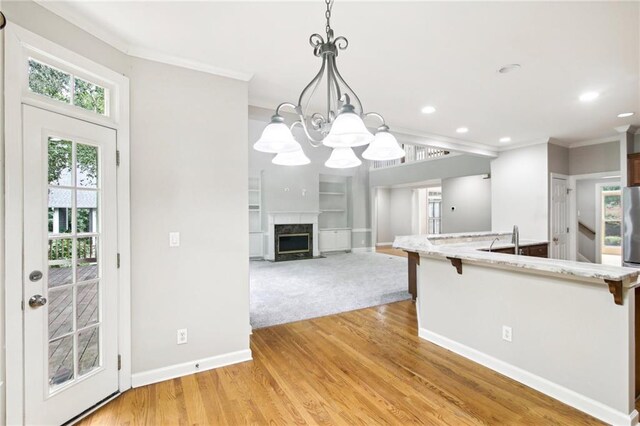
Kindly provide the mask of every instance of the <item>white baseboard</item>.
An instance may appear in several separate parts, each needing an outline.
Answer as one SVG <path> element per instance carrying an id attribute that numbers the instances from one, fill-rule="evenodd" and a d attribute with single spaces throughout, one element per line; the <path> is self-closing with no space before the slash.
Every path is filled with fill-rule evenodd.
<path id="1" fill-rule="evenodd" d="M 378 242 L 380 243 L 376 243 L 376 247 L 379 246 L 392 246 L 393 244 L 393 242 Z"/>
<path id="2" fill-rule="evenodd" d="M 374 251 L 374 247 L 360 247 L 358 248 L 352 248 L 351 251 L 355 253 L 372 252 Z"/>
<path id="3" fill-rule="evenodd" d="M 250 349 L 248 349 L 194 361 L 178 364 L 139 373 L 132 374 L 132 387 L 135 388 L 195 373 L 238 363 L 252 360 L 252 354 Z"/>
<path id="4" fill-rule="evenodd" d="M 602 403 L 529 372 L 486 354 L 423 328 L 419 328 L 419 337 L 451 351 L 513 379 L 605 422 L 612 425 L 631 426 L 638 424 L 638 413 L 635 409 L 629 414 L 621 412 Z"/>

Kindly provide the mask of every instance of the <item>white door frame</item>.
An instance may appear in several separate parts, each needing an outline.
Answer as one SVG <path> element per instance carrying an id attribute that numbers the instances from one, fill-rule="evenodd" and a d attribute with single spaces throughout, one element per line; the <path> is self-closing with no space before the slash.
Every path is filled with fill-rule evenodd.
<path id="1" fill-rule="evenodd" d="M 5 42 L 5 108 L 4 112 L 5 134 L 4 184 L 5 214 L 4 228 L 5 232 L 5 274 L 2 278 L 5 291 L 5 348 L 11 348 L 5 352 L 6 390 L 6 424 L 24 424 L 24 388 L 23 317 L 22 304 L 24 300 L 23 285 L 23 172 L 22 103 L 114 129 L 117 134 L 117 148 L 120 153 L 120 165 L 117 172 L 118 224 L 118 251 L 120 255 L 120 267 L 118 271 L 119 300 L 118 313 L 119 353 L 123 359 L 119 375 L 119 388 L 121 392 L 131 387 L 130 228 L 129 143 L 129 82 L 128 78 L 45 39 L 12 23 L 8 23 L 4 30 Z M 113 97 L 110 116 L 106 117 L 30 93 L 26 86 L 25 60 L 28 54 L 49 59 L 57 65 L 81 75 L 88 75 L 109 86 Z"/>
<path id="2" fill-rule="evenodd" d="M 576 261 L 577 257 L 578 235 L 577 231 L 578 223 L 577 198 L 577 181 L 580 180 L 592 179 L 611 178 L 620 178 L 620 171 L 611 171 L 609 172 L 603 172 L 575 175 L 569 176 L 569 187 L 570 191 L 569 198 L 569 225 L 570 231 L 569 236 L 570 240 L 569 249 L 569 259 Z"/>

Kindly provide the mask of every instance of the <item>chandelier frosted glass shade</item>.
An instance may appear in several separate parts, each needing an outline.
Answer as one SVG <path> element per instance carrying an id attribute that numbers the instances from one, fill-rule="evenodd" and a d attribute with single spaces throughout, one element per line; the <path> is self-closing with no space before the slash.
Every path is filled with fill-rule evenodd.
<path id="1" fill-rule="evenodd" d="M 325 166 L 329 168 L 335 168 L 339 169 L 355 167 L 360 166 L 362 163 L 351 148 L 338 147 L 340 148 L 334 148 L 329 158 L 325 163 Z"/>
<path id="2" fill-rule="evenodd" d="M 284 123 L 284 119 L 278 115 L 274 115 L 272 118 L 270 123 L 264 129 L 260 138 L 253 146 L 255 150 L 267 153 L 273 153 L 277 154 L 297 151 L 301 149 L 299 143 L 295 140 L 289 127 Z"/>
<path id="3" fill-rule="evenodd" d="M 341 109 L 331 126 L 329 134 L 323 139 L 323 145 L 334 148 L 349 148 L 366 145 L 372 142 L 374 137 L 367 129 L 363 121 L 359 115 L 355 113 L 352 105 L 346 104 Z"/>
<path id="4" fill-rule="evenodd" d="M 277 165 L 292 166 L 305 165 L 310 163 L 310 159 L 305 155 L 299 144 L 299 149 L 295 151 L 279 153 L 273 158 L 272 163 Z"/>
<path id="5" fill-rule="evenodd" d="M 388 127 L 382 125 L 378 130 L 373 141 L 365 151 L 363 152 L 362 157 L 368 160 L 375 161 L 382 161 L 399 159 L 405 157 L 405 151 L 401 148 L 396 139 L 388 130 Z"/>

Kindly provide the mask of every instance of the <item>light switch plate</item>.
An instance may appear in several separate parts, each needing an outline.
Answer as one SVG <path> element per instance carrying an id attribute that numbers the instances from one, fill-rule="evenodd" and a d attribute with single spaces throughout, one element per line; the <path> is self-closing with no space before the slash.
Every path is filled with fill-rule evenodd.
<path id="1" fill-rule="evenodd" d="M 169 246 L 172 247 L 179 247 L 180 245 L 180 233 L 178 232 L 170 232 L 169 235 Z"/>

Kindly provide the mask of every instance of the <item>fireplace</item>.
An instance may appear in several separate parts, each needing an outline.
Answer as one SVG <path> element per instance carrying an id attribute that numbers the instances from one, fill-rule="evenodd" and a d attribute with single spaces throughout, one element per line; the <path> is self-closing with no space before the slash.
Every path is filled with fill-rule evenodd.
<path id="1" fill-rule="evenodd" d="M 275 245 L 274 250 L 274 260 L 278 261 L 304 259 L 313 258 L 313 224 L 282 224 L 274 226 L 275 236 L 274 241 Z"/>

